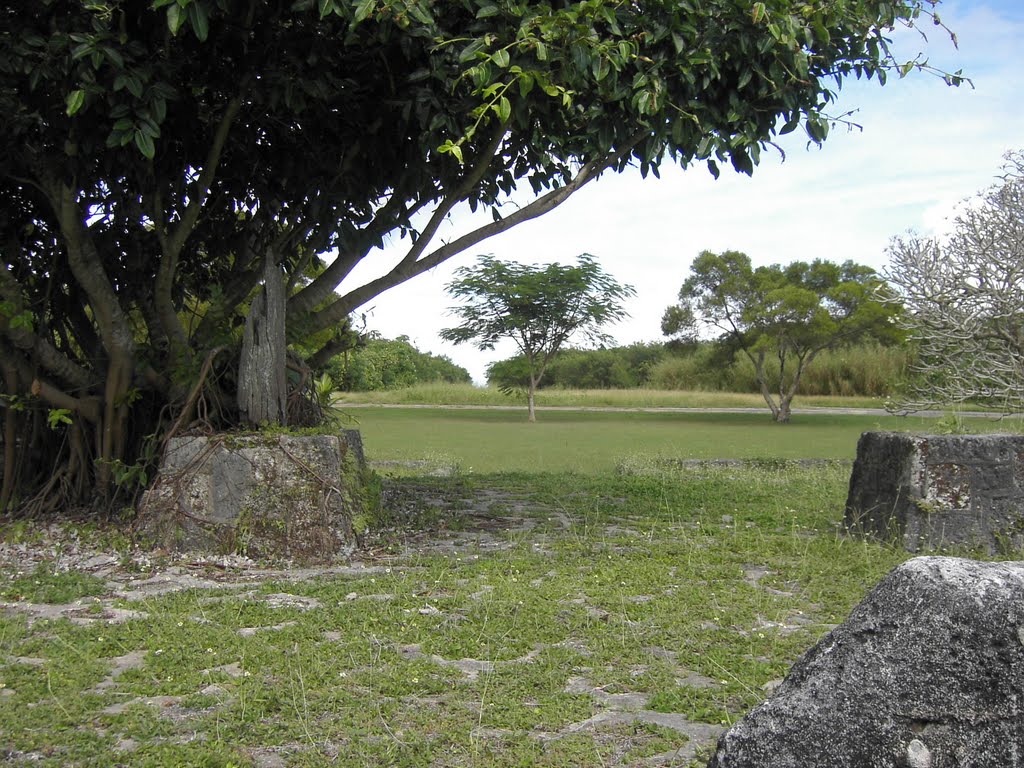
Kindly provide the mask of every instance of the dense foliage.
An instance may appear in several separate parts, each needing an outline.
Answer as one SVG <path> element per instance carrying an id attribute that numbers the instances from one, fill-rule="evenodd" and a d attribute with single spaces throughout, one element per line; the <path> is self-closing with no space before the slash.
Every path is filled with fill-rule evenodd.
<path id="1" fill-rule="evenodd" d="M 263 3 L 228 0 L 20 0 L 0 5 L 0 105 L 6 136 L 0 147 L 0 358 L 3 362 L 5 461 L 0 504 L 35 511 L 109 500 L 116 487 L 134 490 L 166 435 L 190 427 L 212 429 L 238 424 L 238 370 L 260 374 L 260 366 L 239 366 L 242 329 L 252 300 L 285 321 L 267 326 L 307 352 L 305 360 L 289 358 L 290 379 L 275 370 L 249 387 L 288 386 L 287 409 L 302 411 L 300 394 L 315 370 L 351 342 L 345 319 L 365 302 L 495 234 L 551 209 L 604 172 L 635 164 L 656 174 L 660 162 L 728 164 L 748 174 L 774 136 L 804 126 L 814 142 L 825 138 L 833 92 L 846 77 L 882 77 L 887 68 L 909 71 L 890 54 L 884 31 L 929 13 L 933 0 L 864 0 L 809 4 L 801 0 L 747 3 L 590 0 L 581 3 L 397 0 L 329 0 Z M 364 285 L 348 280 L 354 268 L 390 235 L 406 237 L 407 252 Z M 449 242 L 434 243 L 434 235 L 454 206 L 490 209 L 494 220 Z M 501 206 L 516 185 L 533 187 L 538 199 L 513 210 Z M 261 299 L 280 280 L 280 299 Z M 286 364 L 280 344 L 271 359 Z"/>
<path id="2" fill-rule="evenodd" d="M 966 203 L 954 222 L 951 235 L 945 240 L 912 236 L 893 239 L 887 276 L 907 310 L 901 321 L 919 347 L 913 381 L 895 402 L 893 407 L 910 410 L 970 401 L 998 408 L 1008 413 L 1024 411 L 1024 151 L 1007 155 L 1003 180 Z"/>
<path id="3" fill-rule="evenodd" d="M 685 346 L 657 343 L 650 343 L 600 349 L 566 349 L 551 364 L 539 388 L 588 389 L 633 389 L 741 392 L 761 392 L 754 367 L 747 358 L 726 356 L 721 347 L 711 342 L 700 342 Z M 803 371 L 797 395 L 828 395 L 884 398 L 894 393 L 898 384 L 905 378 L 913 354 L 906 345 L 881 345 L 874 341 L 820 352 L 812 366 Z M 487 370 L 489 384 L 505 389 L 525 388 L 527 384 L 525 360 L 518 356 L 491 364 Z M 767 364 L 769 378 L 778 375 L 778 364 L 770 360 Z"/>
<path id="4" fill-rule="evenodd" d="M 449 358 L 419 351 L 405 335 L 392 340 L 372 336 L 362 344 L 332 359 L 327 369 L 333 381 L 344 391 L 372 391 L 405 387 L 432 382 L 463 383 L 469 384 L 472 380 L 468 371 L 452 362 Z"/>
<path id="5" fill-rule="evenodd" d="M 821 352 L 869 338 L 892 343 L 903 338 L 894 321 L 899 312 L 898 301 L 884 301 L 889 293 L 884 281 L 870 268 L 847 261 L 840 265 L 820 260 L 754 268 L 746 254 L 732 251 L 717 254 L 704 250 L 691 265 L 691 274 L 680 290 L 678 303 L 666 309 L 662 322 L 663 333 L 678 340 L 696 340 L 701 333 L 712 333 L 721 349 L 730 359 L 738 354 L 747 358 L 754 368 L 759 388 L 776 422 L 787 422 L 803 373 Z M 775 361 L 776 370 L 769 369 L 769 361 Z"/>
<path id="6" fill-rule="evenodd" d="M 647 385 L 651 368 L 667 355 L 664 344 L 648 343 L 618 347 L 591 349 L 568 348 L 564 350 L 552 360 L 541 383 L 540 388 L 556 387 L 578 389 L 624 389 L 641 387 Z M 493 363 L 487 369 L 488 384 L 506 389 L 525 388 L 528 383 L 528 367 L 524 357 L 519 355 L 511 358 Z"/>

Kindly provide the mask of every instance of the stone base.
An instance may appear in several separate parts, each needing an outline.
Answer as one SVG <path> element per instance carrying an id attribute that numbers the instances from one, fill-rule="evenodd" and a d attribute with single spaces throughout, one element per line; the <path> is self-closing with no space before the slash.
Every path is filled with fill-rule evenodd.
<path id="1" fill-rule="evenodd" d="M 360 434 L 355 430 L 345 430 L 342 434 L 305 436 L 246 434 L 176 437 L 169 440 L 158 476 L 141 501 L 135 528 L 137 538 L 145 544 L 174 551 L 196 551 L 217 554 L 236 553 L 258 558 L 286 558 L 306 563 L 325 562 L 350 554 L 354 546 L 353 517 L 362 513 L 365 503 L 365 465 Z"/>
<path id="2" fill-rule="evenodd" d="M 853 469 L 845 514 L 847 530 L 895 541 L 911 552 L 951 548 L 979 549 L 992 554 L 1015 552 L 1024 548 L 1024 435 L 949 435 L 927 436 L 871 431 L 861 436 Z"/>

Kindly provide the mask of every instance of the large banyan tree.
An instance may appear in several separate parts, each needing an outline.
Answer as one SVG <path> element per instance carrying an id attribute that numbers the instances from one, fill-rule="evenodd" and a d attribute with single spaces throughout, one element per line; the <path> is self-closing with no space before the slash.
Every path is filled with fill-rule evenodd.
<path id="1" fill-rule="evenodd" d="M 1 510 L 36 512 L 76 505 L 104 504 L 143 485 L 163 439 L 175 431 L 304 418 L 302 393 L 310 373 L 353 340 L 346 318 L 369 299 L 516 224 L 546 212 L 601 174 L 635 164 L 646 174 L 663 162 L 706 163 L 717 175 L 719 162 L 749 174 L 775 135 L 803 127 L 815 143 L 827 136 L 830 106 L 844 77 L 871 77 L 928 65 L 894 61 L 885 34 L 895 26 L 933 17 L 931 0 L 764 0 L 587 0 L 580 2 L 520 0 L 17 0 L 0 6 L 0 250 L 0 346 L 3 435 Z M 388 237 L 401 235 L 409 247 L 395 263 L 379 265 L 376 279 L 353 286 L 347 276 Z M 434 242 L 438 226 L 457 204 L 493 212 L 480 227 L 450 242 Z M 510 213 L 499 205 L 515 187 L 530 185 L 536 198 Z"/>

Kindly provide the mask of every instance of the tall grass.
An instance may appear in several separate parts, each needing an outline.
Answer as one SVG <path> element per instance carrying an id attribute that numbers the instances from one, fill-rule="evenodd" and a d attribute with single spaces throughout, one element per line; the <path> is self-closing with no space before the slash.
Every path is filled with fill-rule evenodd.
<path id="1" fill-rule="evenodd" d="M 799 395 L 850 396 L 882 398 L 892 394 L 893 388 L 907 373 L 909 354 L 905 348 L 874 345 L 861 345 L 854 347 L 823 351 L 803 373 L 798 391 Z M 738 356 L 735 361 L 727 364 L 716 358 L 713 347 L 701 346 L 695 350 L 665 358 L 654 365 L 650 373 L 650 385 L 656 389 L 675 390 L 699 390 L 745 392 L 758 392 L 759 388 L 753 364 L 744 356 Z M 766 367 L 770 380 L 777 381 L 779 366 L 773 359 Z"/>

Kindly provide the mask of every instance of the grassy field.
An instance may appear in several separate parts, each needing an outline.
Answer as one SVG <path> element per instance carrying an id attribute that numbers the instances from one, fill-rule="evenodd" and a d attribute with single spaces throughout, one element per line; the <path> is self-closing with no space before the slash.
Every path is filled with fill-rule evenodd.
<path id="1" fill-rule="evenodd" d="M 789 425 L 774 424 L 766 413 L 672 413 L 567 411 L 540 412 L 537 423 L 527 423 L 523 411 L 474 409 L 362 408 L 349 410 L 362 434 L 368 457 L 389 471 L 451 469 L 464 473 L 484 473 L 505 471 L 610 474 L 625 465 L 662 460 L 736 458 L 755 459 L 854 458 L 860 433 L 870 430 L 921 431 L 936 427 L 935 419 L 882 416 L 833 415 L 796 416 Z M 972 419 L 971 424 L 979 429 L 992 429 L 1001 425 L 984 419 Z"/>
<path id="2" fill-rule="evenodd" d="M 398 475 L 384 480 L 381 516 L 352 561 L 324 570 L 252 563 L 236 557 L 205 559 L 132 551 L 118 532 L 18 525 L 0 529 L 0 756 L 7 764 L 31 766 L 376 766 L 464 768 L 703 767 L 718 733 L 764 698 L 799 655 L 844 617 L 882 576 L 909 555 L 886 545 L 839 535 L 850 468 L 839 462 L 805 466 L 769 461 L 780 458 L 850 458 L 861 430 L 898 426 L 890 417 L 813 416 L 779 427 L 758 414 L 543 412 L 537 424 L 526 424 L 522 412 L 375 408 L 356 411 L 371 462 L 400 461 Z M 766 458 L 738 466 L 678 466 L 677 458 Z M 449 477 L 423 477 L 441 468 Z"/>

